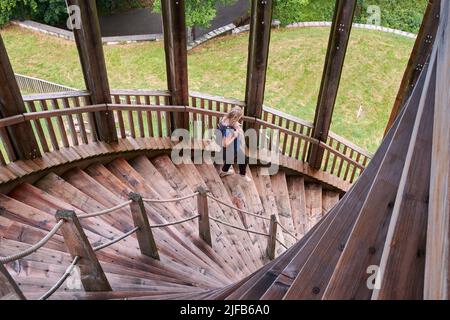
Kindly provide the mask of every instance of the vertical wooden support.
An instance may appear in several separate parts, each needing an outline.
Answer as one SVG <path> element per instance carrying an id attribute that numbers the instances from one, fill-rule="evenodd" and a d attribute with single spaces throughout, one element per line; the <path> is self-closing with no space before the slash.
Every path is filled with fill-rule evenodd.
<path id="1" fill-rule="evenodd" d="M 148 218 L 142 198 L 139 194 L 131 192 L 129 195 L 129 199 L 133 201 L 130 203 L 130 207 L 134 224 L 139 228 L 136 233 L 141 253 L 145 255 L 158 260 L 160 259 L 158 251 L 156 244 L 149 222 Z"/>
<path id="2" fill-rule="evenodd" d="M 15 76 L 6 51 L 1 35 L 0 36 L 0 118 L 3 118 L 18 115 L 26 112 L 25 104 L 24 104 L 19 87 L 16 81 Z M 39 148 L 30 123 L 28 122 L 7 127 L 7 133 L 12 145 L 12 151 L 14 154 L 10 155 L 10 160 L 23 159 L 33 159 L 40 156 Z"/>
<path id="3" fill-rule="evenodd" d="M 166 68 L 168 88 L 171 94 L 170 101 L 171 105 L 184 106 L 189 106 L 188 74 L 187 53 L 186 22 L 185 21 L 185 6 L 184 1 L 178 0 L 161 0 L 161 4 L 164 34 L 164 44 L 166 60 Z M 171 113 L 171 122 L 172 130 L 179 128 L 183 128 L 187 129 L 189 125 L 188 120 L 188 115 L 180 112 L 175 113 Z"/>
<path id="4" fill-rule="evenodd" d="M 96 5 L 96 1 L 78 0 L 67 0 L 67 5 L 70 6 L 74 5 L 80 7 L 81 29 L 74 28 L 73 30 L 82 67 L 86 87 L 90 94 L 91 104 L 102 104 L 111 103 L 111 96 L 104 54 L 103 50 L 101 34 Z M 113 113 L 105 111 L 95 113 L 95 129 L 99 139 L 106 142 L 115 142 L 118 140 Z"/>
<path id="5" fill-rule="evenodd" d="M 25 297 L 19 288 L 16 283 L 8 272 L 6 268 L 0 263 L 0 300 L 26 300 Z"/>
<path id="6" fill-rule="evenodd" d="M 111 287 L 91 245 L 88 240 L 78 219 L 74 211 L 57 210 L 56 219 L 65 221 L 61 228 L 61 230 L 64 240 L 69 252 L 74 259 L 77 255 L 80 259 L 78 265 L 80 272 L 81 281 L 86 292 L 97 291 L 112 291 Z"/>
<path id="7" fill-rule="evenodd" d="M 211 234 L 210 227 L 209 214 L 207 194 L 207 190 L 200 186 L 197 190 L 198 194 L 197 199 L 198 212 L 200 216 L 199 219 L 199 234 L 200 238 L 206 242 L 210 246 L 212 246 Z"/>
<path id="8" fill-rule="evenodd" d="M 249 42 L 246 88 L 245 103 L 246 101 L 245 115 L 250 117 L 261 118 L 263 105 L 267 70 L 272 19 L 273 7 L 273 0 L 252 0 L 251 16 Z"/>
<path id="9" fill-rule="evenodd" d="M 400 111 L 411 96 L 413 90 L 419 78 L 421 72 L 431 53 L 436 36 L 437 29 L 439 24 L 440 14 L 441 0 L 429 0 L 424 16 L 421 27 L 416 40 L 406 69 L 395 101 L 385 130 L 385 136 L 391 127 Z"/>
<path id="10" fill-rule="evenodd" d="M 328 136 L 337 95 L 351 30 L 357 0 L 336 0 L 334 16 L 330 34 L 329 42 L 318 101 L 315 116 L 312 137 L 322 142 L 326 142 Z M 313 143 L 309 150 L 308 161 L 311 167 L 316 169 L 320 169 L 324 153 L 324 149 Z"/>
<path id="11" fill-rule="evenodd" d="M 269 235 L 267 247 L 267 254 L 270 260 L 276 259 L 275 258 L 276 246 L 277 238 L 276 240 L 278 224 L 277 220 L 276 215 L 271 215 L 269 230 Z"/>

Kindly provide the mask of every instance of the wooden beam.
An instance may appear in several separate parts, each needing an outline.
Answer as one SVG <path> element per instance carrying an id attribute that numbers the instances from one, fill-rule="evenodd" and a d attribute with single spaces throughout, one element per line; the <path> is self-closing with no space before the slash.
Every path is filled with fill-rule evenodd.
<path id="1" fill-rule="evenodd" d="M 176 0 L 162 0 L 161 5 L 163 22 L 164 36 L 164 44 L 166 60 L 166 68 L 168 88 L 171 94 L 169 101 L 172 105 L 185 106 L 189 106 L 188 72 L 187 57 L 187 42 L 186 35 L 185 6 L 184 1 Z M 172 129 L 181 128 L 188 128 L 188 116 L 183 113 L 171 113 L 171 119 Z"/>
<path id="2" fill-rule="evenodd" d="M 441 0 L 429 0 L 424 16 L 421 27 L 416 40 L 406 69 L 395 101 L 385 130 L 385 135 L 392 125 L 400 110 L 411 96 L 413 90 L 417 82 L 421 72 L 431 53 L 436 36 L 437 29 L 439 24 L 440 14 Z"/>
<path id="3" fill-rule="evenodd" d="M 357 1 L 355 0 L 337 0 L 336 2 L 333 21 L 330 34 L 328 47 L 323 74 L 314 121 L 314 126 L 312 136 L 322 142 L 326 142 L 331 124 L 333 112 L 339 87 L 342 72 L 348 44 L 352 27 L 353 19 Z M 309 150 L 308 161 L 311 167 L 315 169 L 320 169 L 324 153 L 324 149 L 317 145 L 311 145 Z"/>
<path id="4" fill-rule="evenodd" d="M 433 133 L 431 174 L 429 208 L 426 253 L 424 295 L 424 299 L 449 299 L 450 295 L 449 290 L 450 234 L 450 169 L 449 165 L 450 159 L 450 114 L 448 108 L 450 104 L 450 95 L 449 91 L 450 83 L 450 5 L 449 0 L 442 4 L 440 27 L 437 38 L 437 79 L 434 124 Z"/>
<path id="5" fill-rule="evenodd" d="M 268 61 L 270 39 L 273 8 L 273 0 L 252 0 L 251 16 L 249 42 L 246 88 L 245 103 L 246 101 L 245 116 L 254 117 L 260 119 L 262 115 L 262 109 L 263 105 Z"/>
<path id="6" fill-rule="evenodd" d="M 65 221 L 61 228 L 61 232 L 64 238 L 64 242 L 66 245 L 70 254 L 74 258 L 78 256 L 80 258 L 78 265 L 80 272 L 81 281 L 86 292 L 87 291 L 113 291 L 89 241 L 74 211 L 70 211 L 58 210 L 56 216 L 57 221 L 62 219 Z"/>
<path id="7" fill-rule="evenodd" d="M 83 0 L 67 0 L 67 6 L 78 6 L 80 10 L 81 29 L 74 28 L 73 30 L 80 59 L 84 77 L 86 88 L 90 93 L 91 104 L 99 104 L 112 103 L 103 48 L 100 28 L 96 5 L 95 1 Z M 96 136 L 101 140 L 107 142 L 114 142 L 118 141 L 113 112 L 103 111 L 94 113 L 96 132 Z"/>
<path id="8" fill-rule="evenodd" d="M 25 300 L 25 297 L 5 267 L 0 263 L 0 300 Z"/>
<path id="9" fill-rule="evenodd" d="M 26 112 L 25 105 L 10 62 L 1 35 L 0 36 L 0 118 L 3 118 L 18 115 Z M 30 123 L 26 122 L 10 126 L 7 129 L 7 139 L 9 139 L 11 143 L 11 154 L 9 155 L 12 161 L 19 159 L 33 159 L 40 156 L 39 148 Z"/>

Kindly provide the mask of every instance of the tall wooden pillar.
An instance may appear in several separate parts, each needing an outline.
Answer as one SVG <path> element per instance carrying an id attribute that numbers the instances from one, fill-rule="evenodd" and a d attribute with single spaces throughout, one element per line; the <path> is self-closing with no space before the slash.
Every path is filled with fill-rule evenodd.
<path id="1" fill-rule="evenodd" d="M 74 5 L 80 8 L 81 29 L 74 28 L 73 30 L 82 67 L 86 87 L 90 94 L 92 104 L 100 104 L 111 103 L 111 96 L 104 54 L 103 50 L 101 34 L 96 5 L 95 1 L 87 0 L 67 0 L 68 6 Z M 114 117 L 112 112 L 103 111 L 95 113 L 95 118 L 96 132 L 99 139 L 106 142 L 113 142 L 117 141 L 117 134 L 115 126 Z"/>
<path id="2" fill-rule="evenodd" d="M 164 35 L 164 42 L 166 61 L 166 68 L 168 88 L 171 94 L 170 101 L 171 105 L 184 106 L 189 106 L 188 74 L 187 53 L 186 22 L 185 21 L 185 5 L 183 0 L 161 0 Z M 188 128 L 188 116 L 179 112 L 171 114 L 172 129 L 181 128 Z"/>
<path id="3" fill-rule="evenodd" d="M 441 0 L 429 0 L 422 23 L 421 27 L 414 46 L 406 69 L 395 101 L 385 131 L 385 135 L 391 127 L 400 111 L 410 97 L 419 77 L 421 72 L 431 53 L 435 39 L 437 30 L 439 23 Z"/>
<path id="4" fill-rule="evenodd" d="M 249 42 L 247 74 L 245 102 L 246 102 L 245 115 L 250 117 L 261 118 L 263 105 L 267 70 L 272 19 L 273 7 L 273 0 L 252 0 L 251 16 Z"/>
<path id="5" fill-rule="evenodd" d="M 353 19 L 357 1 L 355 0 L 336 0 L 334 16 L 330 34 L 328 47 L 321 85 L 314 121 L 313 138 L 326 143 L 330 127 L 342 72 L 348 44 L 352 27 Z M 310 166 L 316 169 L 320 168 L 325 150 L 317 145 L 310 145 L 308 161 Z"/>
<path id="6" fill-rule="evenodd" d="M 0 35 L 0 117 L 3 118 L 18 115 L 26 112 L 25 104 L 24 104 L 19 87 L 16 81 L 15 76 L 2 39 Z M 13 155 L 9 155 L 14 159 L 10 160 L 23 159 L 32 159 L 40 156 L 38 144 L 33 133 L 31 123 L 27 122 L 11 126 L 8 127 L 6 133 L 11 143 Z"/>

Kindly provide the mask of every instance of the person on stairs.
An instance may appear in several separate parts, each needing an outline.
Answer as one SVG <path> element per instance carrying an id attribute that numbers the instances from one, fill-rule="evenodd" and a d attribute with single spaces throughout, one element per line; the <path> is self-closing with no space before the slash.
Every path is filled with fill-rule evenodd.
<path id="1" fill-rule="evenodd" d="M 220 132 L 222 149 L 224 164 L 220 173 L 220 177 L 224 177 L 233 174 L 230 170 L 231 166 L 236 163 L 238 164 L 240 177 L 246 182 L 252 182 L 251 178 L 246 175 L 246 169 L 247 167 L 245 153 L 243 144 L 243 131 L 240 122 L 243 116 L 243 110 L 239 107 L 234 107 L 228 114 L 219 121 L 218 128 Z"/>

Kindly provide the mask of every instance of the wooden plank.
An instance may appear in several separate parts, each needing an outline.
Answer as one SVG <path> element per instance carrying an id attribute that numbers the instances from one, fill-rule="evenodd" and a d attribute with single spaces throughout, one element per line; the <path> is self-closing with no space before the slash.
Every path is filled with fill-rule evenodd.
<path id="1" fill-rule="evenodd" d="M 60 135 L 64 147 L 68 148 L 69 146 L 66 130 L 63 120 L 61 116 L 57 116 L 56 119 Z M 58 110 L 59 108 L 59 104 L 58 100 L 51 100 L 51 103 L 53 110 Z"/>
<path id="2" fill-rule="evenodd" d="M 393 139 L 378 169 L 377 175 L 371 188 L 367 191 L 368 195 L 360 209 L 359 215 L 352 232 L 353 234 L 348 241 L 345 249 L 338 263 L 323 298 L 331 299 L 335 298 L 370 299 L 372 292 L 367 286 L 366 282 L 369 276 L 366 269 L 372 265 L 379 266 L 388 228 L 402 173 L 412 132 L 422 90 L 425 79 L 425 72 L 420 79 L 420 85 L 416 88 L 408 105 L 404 108 L 401 116 L 397 118 L 397 122 L 402 122 L 389 132 Z M 367 168 L 363 175 L 367 174 Z"/>
<path id="3" fill-rule="evenodd" d="M 162 16 L 164 33 L 164 44 L 166 60 L 166 68 L 168 88 L 171 93 L 170 102 L 172 105 L 189 106 L 188 72 L 187 57 L 186 21 L 185 20 L 185 2 L 176 0 L 163 0 L 161 3 Z M 181 128 L 188 129 L 188 116 L 182 113 L 171 113 L 172 129 Z"/>
<path id="4" fill-rule="evenodd" d="M 293 222 L 296 232 L 296 236 L 299 238 L 306 234 L 306 232 L 310 229 L 308 220 L 306 204 L 306 196 L 305 189 L 304 178 L 300 176 L 287 176 L 287 182 L 289 193 L 289 199 L 292 212 L 292 216 Z"/>
<path id="5" fill-rule="evenodd" d="M 305 185 L 306 210 L 308 221 L 308 229 L 312 228 L 322 217 L 322 185 L 314 183 L 309 183 Z"/>
<path id="6" fill-rule="evenodd" d="M 424 299 L 449 299 L 450 294 L 449 285 L 449 268 L 450 246 L 449 242 L 450 232 L 449 228 L 450 206 L 450 171 L 448 167 L 450 150 L 450 121 L 448 109 L 450 98 L 448 89 L 450 85 L 450 21 L 450 5 L 447 0 L 441 9 L 441 26 L 438 34 L 437 43 L 439 41 L 437 57 L 437 81 L 435 113 L 432 148 L 432 159 L 429 215 L 427 235 L 425 280 Z"/>
<path id="7" fill-rule="evenodd" d="M 71 135 L 72 145 L 78 146 L 79 144 L 78 139 L 78 135 L 75 126 L 74 120 L 72 115 L 67 115 L 66 117 L 67 119 Z M 63 98 L 62 101 L 63 106 L 65 109 L 69 109 L 70 108 L 70 104 L 68 99 L 67 98 Z"/>
<path id="8" fill-rule="evenodd" d="M 103 49 L 99 20 L 98 19 L 96 3 L 92 1 L 74 0 L 67 0 L 67 6 L 74 5 L 80 7 L 80 16 L 82 28 L 73 28 L 74 35 L 83 72 L 86 88 L 90 93 L 90 99 L 92 104 L 100 104 L 111 103 L 111 94 L 108 80 L 107 71 Z M 100 140 L 107 142 L 113 142 L 117 141 L 117 134 L 114 120 L 114 116 L 112 112 L 103 111 L 94 113 L 95 123 L 95 128 L 92 136 L 98 136 Z"/>
<path id="9" fill-rule="evenodd" d="M 245 102 L 246 102 L 245 115 L 252 117 L 261 118 L 262 114 L 262 107 L 264 99 L 264 95 L 269 52 L 270 37 L 273 11 L 273 0 L 262 1 L 256 0 L 252 0 L 251 7 L 250 34 L 248 54 L 246 89 Z"/>
<path id="10" fill-rule="evenodd" d="M 424 287 L 425 253 L 426 245 L 431 166 L 431 149 L 432 144 L 436 81 L 436 69 L 430 63 L 431 83 L 425 87 L 423 97 L 421 101 L 413 132 L 410 139 L 407 155 L 390 221 L 383 252 L 377 273 L 380 279 L 380 287 L 374 289 L 372 299 L 405 300 L 414 300 L 423 299 Z"/>
<path id="11" fill-rule="evenodd" d="M 339 193 L 332 191 L 327 190 L 323 190 L 322 193 L 322 215 L 324 215 L 336 205 L 339 201 Z"/>
<path id="12" fill-rule="evenodd" d="M 272 187 L 276 202 L 279 221 L 289 232 L 295 234 L 295 229 L 292 216 L 292 209 L 291 211 L 289 192 L 287 187 L 286 176 L 283 171 L 280 171 L 276 174 L 270 176 Z M 289 247 L 293 245 L 296 241 L 294 238 L 287 234 L 284 234 L 284 244 Z"/>
<path id="13" fill-rule="evenodd" d="M 12 68 L 2 37 L 0 35 L 0 118 L 5 118 L 25 113 L 26 111 L 25 105 Z M 29 122 L 25 122 L 10 126 L 6 129 L 8 137 L 11 142 L 12 147 L 12 151 L 14 155 L 12 158 L 23 159 L 33 159 L 40 156 L 40 152 L 38 144 L 33 132 L 31 124 Z"/>
<path id="14" fill-rule="evenodd" d="M 320 141 L 326 142 L 327 140 L 332 118 L 333 111 L 338 91 L 348 44 L 352 27 L 352 23 L 357 1 L 355 0 L 337 0 L 336 2 L 333 21 L 331 29 L 323 74 L 315 116 L 312 137 Z M 308 161 L 311 167 L 316 169 L 320 169 L 322 162 L 324 150 L 316 145 L 311 145 L 309 152 Z"/>
<path id="15" fill-rule="evenodd" d="M 44 152 L 49 152 L 49 149 L 47 141 L 45 137 L 44 131 L 42 125 L 41 126 L 41 121 L 42 120 L 38 119 L 34 121 L 40 144 Z M 27 103 L 31 112 L 36 112 L 36 109 L 34 101 L 31 101 Z"/>
<path id="16" fill-rule="evenodd" d="M 51 118 L 47 118 L 46 117 L 45 122 L 47 126 L 47 130 L 49 134 L 51 143 L 53 147 L 53 151 L 58 150 L 59 150 L 59 145 L 58 141 L 54 128 L 53 123 Z M 42 100 L 41 102 L 41 106 L 42 110 L 47 111 L 48 109 L 47 101 L 46 100 Z"/>

